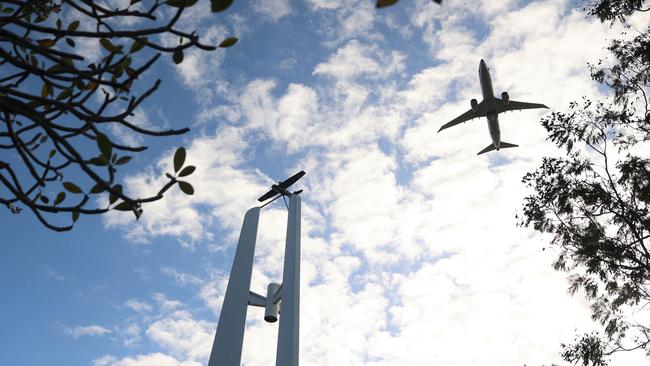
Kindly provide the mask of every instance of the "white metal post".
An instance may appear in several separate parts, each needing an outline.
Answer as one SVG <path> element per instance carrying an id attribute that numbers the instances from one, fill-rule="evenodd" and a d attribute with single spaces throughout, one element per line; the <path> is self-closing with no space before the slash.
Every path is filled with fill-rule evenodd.
<path id="1" fill-rule="evenodd" d="M 249 297 L 254 255 L 260 211 L 260 206 L 248 210 L 245 215 L 232 267 L 212 349 L 209 360 L 208 366 L 240 366 L 243 341 Z"/>
<path id="2" fill-rule="evenodd" d="M 278 341 L 277 345 L 276 366 L 298 366 L 299 346 L 299 309 L 300 287 L 300 244 L 301 222 L 301 198 L 296 194 L 289 195 L 289 203 L 287 231 L 285 250 L 282 287 L 280 291 L 281 297 Z"/>

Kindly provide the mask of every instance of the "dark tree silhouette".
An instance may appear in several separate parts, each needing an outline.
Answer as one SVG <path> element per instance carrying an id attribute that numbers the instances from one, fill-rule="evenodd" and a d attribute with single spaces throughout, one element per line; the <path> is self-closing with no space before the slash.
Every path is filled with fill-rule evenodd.
<path id="1" fill-rule="evenodd" d="M 175 172 L 154 196 L 142 198 L 129 197 L 116 180 L 116 168 L 128 162 L 133 154 L 143 151 L 146 147 L 119 144 L 112 140 L 110 131 L 121 130 L 126 134 L 149 136 L 167 136 L 183 134 L 190 129 L 154 130 L 142 127 L 133 121 L 134 112 L 159 88 L 160 79 L 145 88 L 137 81 L 164 53 L 170 54 L 175 63 L 182 63 L 184 51 L 193 47 L 208 51 L 217 47 L 201 43 L 197 34 L 178 29 L 177 24 L 186 8 L 197 4 L 196 0 L 161 0 L 149 1 L 131 0 L 129 4 L 120 8 L 110 8 L 97 2 L 82 0 L 0 0 L 0 146 L 5 152 L 0 158 L 0 203 L 16 214 L 25 206 L 48 228 L 59 231 L 69 230 L 80 215 L 100 214 L 112 209 L 131 211 L 138 217 L 142 214 L 141 204 L 161 199 L 166 191 L 176 184 L 187 194 L 193 194 L 192 185 L 176 179 L 191 174 L 195 167 L 182 168 L 186 151 L 178 149 L 174 158 Z M 81 42 L 100 44 L 102 54 L 97 62 L 87 61 L 78 49 Z M 212 11 L 224 11 L 233 0 L 211 0 Z M 67 212 L 71 215 L 71 224 L 53 223 L 57 214 Z M 95 206 L 91 195 L 108 195 L 106 205 Z M 160 43 L 161 36 L 177 38 L 175 45 L 170 46 Z M 238 39 L 230 36 L 218 46 L 231 47 Z"/>
<path id="2" fill-rule="evenodd" d="M 563 344 L 562 356 L 565 361 L 586 366 L 606 365 L 608 357 L 615 352 L 639 349 L 650 351 L 650 324 L 638 324 L 625 314 L 630 310 L 642 311 L 650 302 L 650 162 L 647 151 L 638 148 L 650 140 L 650 115 L 648 105 L 650 78 L 650 29 L 639 32 L 627 26 L 627 40 L 614 40 L 608 48 L 616 60 L 611 67 L 605 60 L 590 66 L 592 78 L 612 91 L 611 98 L 599 100 L 584 99 L 572 103 L 567 112 L 556 112 L 541 120 L 550 140 L 567 153 L 565 158 L 545 158 L 537 170 L 526 175 L 523 180 L 535 192 L 524 201 L 522 224 L 553 235 L 551 246 L 558 254 L 554 269 L 569 272 L 570 292 L 583 291 L 591 303 L 592 317 L 605 326 L 603 335 L 594 333 L 578 336 L 573 344 Z M 646 12 L 650 7 L 647 1 L 630 0 L 626 1 L 597 1 L 584 9 L 602 21 L 626 23 L 627 18 L 636 12 Z"/>

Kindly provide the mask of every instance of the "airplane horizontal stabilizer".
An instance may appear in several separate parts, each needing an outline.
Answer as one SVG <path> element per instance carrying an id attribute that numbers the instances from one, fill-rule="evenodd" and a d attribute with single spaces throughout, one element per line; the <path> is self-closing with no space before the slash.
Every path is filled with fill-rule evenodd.
<path id="1" fill-rule="evenodd" d="M 491 144 L 485 148 L 478 153 L 477 155 L 480 155 L 485 153 L 491 151 L 495 150 L 495 145 L 493 144 Z"/>
<path id="2" fill-rule="evenodd" d="M 509 143 L 501 141 L 500 144 L 500 148 L 509 148 L 518 147 L 519 145 Z"/>
<path id="3" fill-rule="evenodd" d="M 501 141 L 499 145 L 500 147 L 500 149 L 505 148 L 509 148 L 518 147 L 519 145 L 509 143 Z M 485 153 L 491 151 L 495 150 L 495 145 L 493 144 L 491 144 L 485 148 L 478 153 L 477 155 L 480 155 Z"/>

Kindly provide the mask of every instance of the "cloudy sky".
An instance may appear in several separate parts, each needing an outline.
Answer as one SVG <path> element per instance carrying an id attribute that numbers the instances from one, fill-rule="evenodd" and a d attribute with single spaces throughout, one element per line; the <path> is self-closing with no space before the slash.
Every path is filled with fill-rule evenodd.
<path id="1" fill-rule="evenodd" d="M 479 99 L 478 62 L 483 57 L 491 70 L 496 94 L 507 91 L 513 100 L 545 103 L 555 110 L 565 110 L 571 100 L 602 93 L 590 79 L 585 65 L 605 56 L 604 46 L 619 32 L 588 18 L 572 0 L 535 0 L 445 1 L 442 7 L 425 0 L 404 0 L 389 9 L 375 10 L 371 0 L 240 0 L 224 14 L 210 15 L 208 1 L 200 1 L 183 19 L 184 27 L 197 29 L 204 40 L 216 44 L 232 34 L 241 38 L 236 46 L 211 52 L 191 51 L 177 67 L 165 56 L 147 76 L 164 80 L 161 88 L 136 115 L 140 124 L 193 128 L 185 137 L 144 141 L 152 147 L 122 170 L 125 183 L 134 196 L 145 196 L 163 183 L 175 146 L 187 146 L 189 163 L 198 166 L 190 180 L 197 193 L 190 198 L 176 189 L 159 202 L 144 207 L 144 216 L 136 223 L 128 213 L 80 219 L 72 233 L 58 234 L 44 230 L 28 212 L 16 216 L 2 211 L 3 244 L 0 248 L 0 365 L 129 365 L 193 366 L 207 363 L 243 214 L 271 184 L 302 169 L 308 173 L 297 185 L 303 192 L 300 364 L 305 365 L 539 365 L 557 362 L 561 342 L 571 342 L 575 333 L 596 330 L 583 297 L 567 295 L 565 275 L 551 270 L 554 253 L 545 249 L 550 238 L 517 226 L 515 216 L 527 192 L 520 178 L 538 166 L 543 156 L 560 154 L 546 139 L 539 121 L 547 109 L 501 114 L 502 139 L 522 147 L 476 156 L 490 141 L 485 120 L 475 120 L 437 134 L 440 125 L 469 109 L 471 97 Z M 252 289 L 262 294 L 269 282 L 280 282 L 287 209 L 278 202 L 262 210 Z M 243 359 L 245 366 L 274 365 L 277 325 L 263 322 L 263 309 L 249 308 Z M 629 353 L 614 359 L 613 365 L 650 365 L 642 353 Z M 649 16 L 631 19 L 639 30 L 650 22 Z M 117 140 L 134 138 L 112 131 Z"/>

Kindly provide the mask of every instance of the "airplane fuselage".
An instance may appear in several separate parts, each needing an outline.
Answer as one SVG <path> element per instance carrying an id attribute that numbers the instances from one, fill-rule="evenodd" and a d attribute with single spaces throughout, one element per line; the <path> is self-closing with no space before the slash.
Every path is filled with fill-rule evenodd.
<path id="1" fill-rule="evenodd" d="M 487 110 L 487 115 L 488 127 L 491 138 L 495 148 L 499 151 L 500 145 L 500 129 L 498 119 L 497 104 L 499 100 L 495 98 L 490 74 L 487 66 L 483 59 L 481 60 L 479 66 L 479 77 L 484 105 Z"/>

